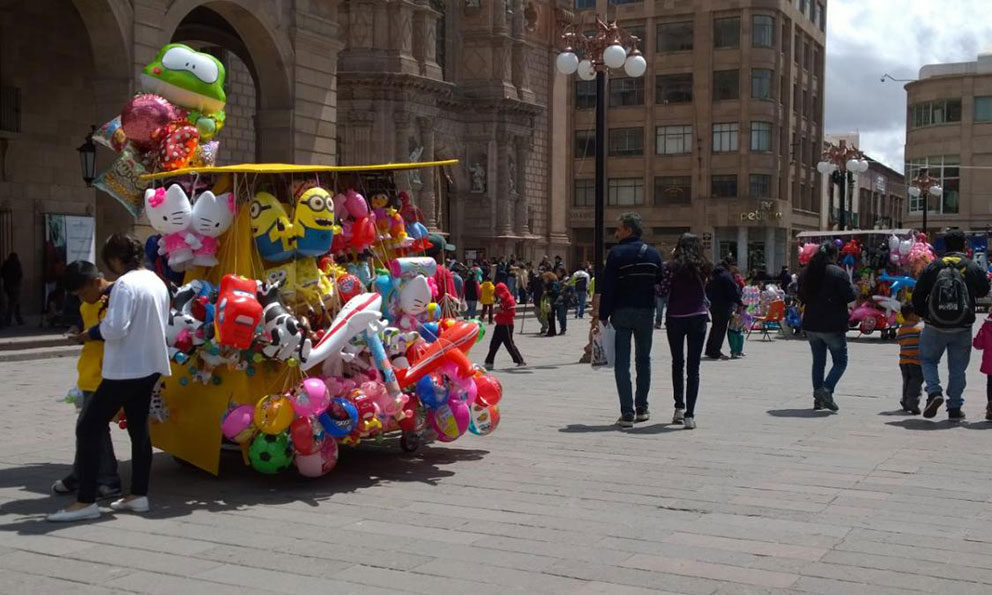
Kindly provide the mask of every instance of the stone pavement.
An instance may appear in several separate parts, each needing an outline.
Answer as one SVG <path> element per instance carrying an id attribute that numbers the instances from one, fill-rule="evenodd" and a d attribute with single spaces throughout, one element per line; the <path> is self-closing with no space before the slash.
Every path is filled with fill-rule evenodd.
<path id="1" fill-rule="evenodd" d="M 48 495 L 50 482 L 66 473 L 73 449 L 73 408 L 55 401 L 73 382 L 71 358 L 0 364 L 4 412 L 0 424 L 0 592 L 150 593 L 343 592 L 368 593 L 642 593 L 989 593 L 992 589 L 992 424 L 983 421 L 984 380 L 973 365 L 965 409 L 971 420 L 961 427 L 897 414 L 899 379 L 895 346 L 871 339 L 851 344 L 851 366 L 838 392 L 839 415 L 812 412 L 808 386 L 808 349 L 803 341 L 748 342 L 746 360 L 704 363 L 697 431 L 665 425 L 671 413 L 669 363 L 663 331 L 656 332 L 651 421 L 623 433 L 611 426 L 617 415 L 612 373 L 576 364 L 586 331 L 573 322 L 568 336 L 551 339 L 524 336 L 518 341 L 531 367 L 498 371 L 505 387 L 502 424 L 494 436 L 466 436 L 452 445 L 432 445 L 414 455 L 401 455 L 395 445 L 343 449 L 337 470 L 319 480 L 304 480 L 291 473 L 270 479 L 243 468 L 237 455 L 227 457 L 219 479 L 179 464 L 162 452 L 154 460 L 151 515 L 106 515 L 99 521 L 69 526 L 47 524 L 42 516 L 68 501 Z M 128 459 L 126 433 L 113 429 L 120 458 Z M 510 364 L 504 351 L 496 367 Z"/>

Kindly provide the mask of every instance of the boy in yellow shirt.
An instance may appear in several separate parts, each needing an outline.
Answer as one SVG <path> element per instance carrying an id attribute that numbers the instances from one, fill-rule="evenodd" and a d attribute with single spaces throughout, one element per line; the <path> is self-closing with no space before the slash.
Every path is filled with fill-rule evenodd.
<path id="1" fill-rule="evenodd" d="M 480 288 L 480 303 L 482 306 L 482 312 L 480 316 L 480 320 L 485 319 L 488 312 L 488 320 L 489 324 L 493 324 L 495 293 L 495 286 L 491 280 L 487 278 L 482 284 Z"/>
<path id="2" fill-rule="evenodd" d="M 88 329 L 98 324 L 106 314 L 108 300 L 112 284 L 105 280 L 97 267 L 92 263 L 85 261 L 74 261 L 67 266 L 63 279 L 63 284 L 66 291 L 77 296 L 81 300 L 80 311 L 83 329 Z M 100 341 L 89 341 L 84 344 L 77 363 L 77 387 L 84 397 L 79 419 L 102 380 L 102 363 L 104 344 Z M 109 433 L 101 446 L 98 480 L 98 494 L 102 499 L 121 495 L 121 484 L 117 469 L 117 463 Z M 78 489 L 78 447 L 71 474 L 53 483 L 52 489 L 55 494 L 72 494 Z"/>

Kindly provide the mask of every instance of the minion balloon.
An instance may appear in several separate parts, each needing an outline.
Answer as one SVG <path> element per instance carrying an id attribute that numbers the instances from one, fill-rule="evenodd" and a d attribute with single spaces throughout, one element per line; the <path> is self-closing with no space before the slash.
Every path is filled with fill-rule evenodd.
<path id="1" fill-rule="evenodd" d="M 250 205 L 251 225 L 252 233 L 259 253 L 264 260 L 271 262 L 282 262 L 292 257 L 294 253 L 294 228 L 282 204 L 270 193 L 262 191 L 256 193 Z"/>
<path id="2" fill-rule="evenodd" d="M 334 232 L 334 204 L 331 195 L 324 189 L 318 186 L 313 186 L 300 193 L 296 203 L 293 226 L 296 239 L 296 255 L 301 256 L 321 256 L 327 253 L 331 248 Z"/>

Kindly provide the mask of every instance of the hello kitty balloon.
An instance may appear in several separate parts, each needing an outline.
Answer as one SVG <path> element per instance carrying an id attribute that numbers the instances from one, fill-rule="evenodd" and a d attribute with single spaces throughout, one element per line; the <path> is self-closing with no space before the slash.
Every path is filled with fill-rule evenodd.
<path id="1" fill-rule="evenodd" d="M 194 250 L 200 249 L 201 241 L 189 230 L 192 219 L 192 209 L 189 199 L 181 186 L 174 184 L 167 188 L 148 188 L 145 193 L 145 204 L 146 214 L 151 226 L 162 234 L 159 243 L 159 254 L 167 257 L 170 268 L 177 271 L 185 270 L 194 260 Z"/>
<path id="2" fill-rule="evenodd" d="M 192 209 L 192 230 L 201 244 L 199 248 L 194 251 L 193 265 L 198 266 L 212 267 L 218 264 L 216 257 L 218 242 L 217 238 L 227 231 L 233 221 L 235 210 L 235 201 L 233 193 L 226 193 L 216 196 L 210 191 L 206 191 L 198 197 Z"/>

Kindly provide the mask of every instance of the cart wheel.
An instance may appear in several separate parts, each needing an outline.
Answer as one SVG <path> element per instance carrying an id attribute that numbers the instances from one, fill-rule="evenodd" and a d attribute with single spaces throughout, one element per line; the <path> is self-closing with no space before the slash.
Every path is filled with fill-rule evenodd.
<path id="1" fill-rule="evenodd" d="M 401 435 L 400 442 L 400 447 L 403 452 L 411 453 L 417 451 L 422 443 L 419 435 L 411 433 L 404 433 Z"/>

